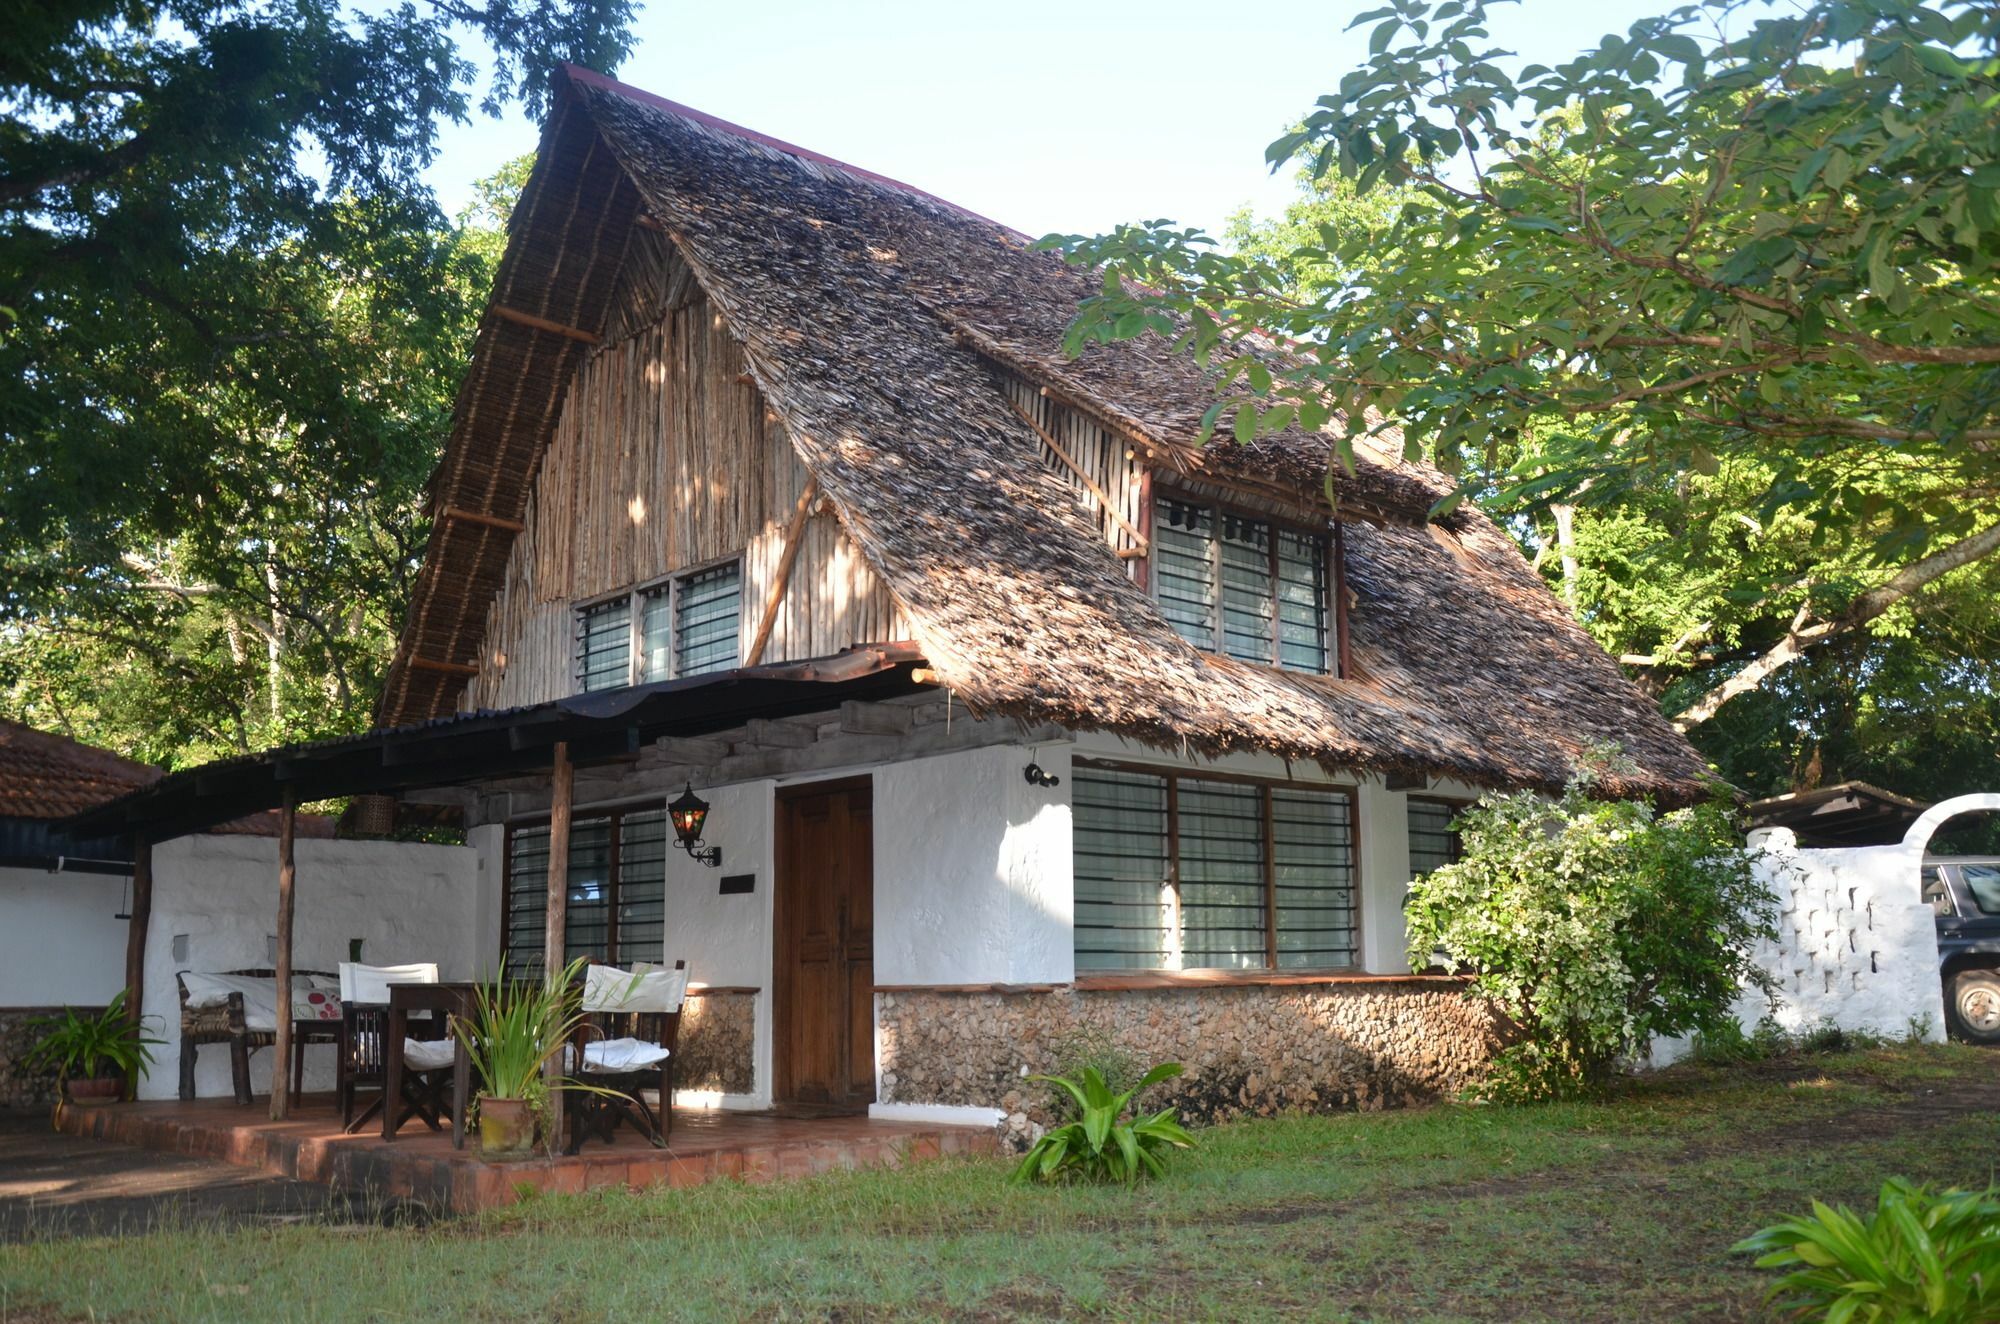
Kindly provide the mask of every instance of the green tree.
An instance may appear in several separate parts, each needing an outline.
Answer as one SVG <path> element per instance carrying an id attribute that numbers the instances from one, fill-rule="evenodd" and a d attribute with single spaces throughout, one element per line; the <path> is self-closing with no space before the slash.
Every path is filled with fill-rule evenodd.
<path id="1" fill-rule="evenodd" d="M 8 546 L 12 593 L 0 629 L 0 712 L 169 765 L 288 740 L 366 727 L 427 534 L 421 491 L 447 432 L 453 395 L 526 163 L 514 162 L 480 186 L 481 198 L 454 227 L 344 236 L 336 258 L 294 245 L 285 278 L 290 311 L 319 327 L 310 339 L 281 338 L 240 347 L 213 381 L 175 384 L 159 407 L 182 411 L 229 450 L 207 459 L 206 486 L 154 511 L 82 511 L 39 547 Z M 255 385 L 263 377 L 291 382 L 293 394 L 279 407 Z"/>
<path id="2" fill-rule="evenodd" d="M 1670 688 L 1679 723 L 1696 728 L 1809 653 L 1981 582 L 2000 543 L 2000 292 L 1994 270 L 2000 255 L 2000 10 L 1959 0 L 1825 0 L 1777 10 L 1756 0 L 1712 0 L 1646 20 L 1558 67 L 1525 66 L 1489 46 L 1481 0 L 1399 0 L 1356 21 L 1370 26 L 1370 58 L 1268 152 L 1275 166 L 1299 158 L 1313 177 L 1406 191 L 1388 224 L 1331 235 L 1284 266 L 1163 223 L 1048 240 L 1111 278 L 1081 311 L 1071 341 L 1165 334 L 1223 370 L 1224 390 L 1211 414 L 1246 437 L 1256 429 L 1362 418 L 1400 425 L 1412 453 L 1426 453 L 1499 511 L 1552 520 L 1570 505 L 1617 510 L 1681 503 L 1687 526 L 1717 531 L 1738 516 L 1783 534 L 1748 558 L 1705 560 L 1732 621 L 1666 620 L 1630 646 L 1656 671 L 1710 682 Z M 1351 274 L 1337 284 L 1299 286 L 1282 277 L 1313 265 Z M 1282 359 L 1266 348 L 1273 331 L 1301 347 Z"/>
<path id="3" fill-rule="evenodd" d="M 148 756 L 176 759 L 367 724 L 379 665 L 425 534 L 416 497 L 440 445 L 492 252 L 452 231 L 423 180 L 443 123 L 519 103 L 531 116 L 544 110 L 558 60 L 610 67 L 626 52 L 631 0 L 445 0 L 388 7 L 338 0 L 61 0 L 6 6 L 0 64 L 0 660 L 14 709 Z M 482 53 L 491 75 L 482 88 L 467 53 Z"/>

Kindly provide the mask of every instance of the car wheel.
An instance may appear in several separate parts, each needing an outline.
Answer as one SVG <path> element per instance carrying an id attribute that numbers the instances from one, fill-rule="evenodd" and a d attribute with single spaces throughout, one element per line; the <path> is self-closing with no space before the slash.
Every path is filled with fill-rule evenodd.
<path id="1" fill-rule="evenodd" d="M 1960 972 L 1952 982 L 1952 1007 L 1953 1017 L 1962 1036 L 1973 1043 L 2000 1045 L 2000 971 L 1979 969 Z"/>

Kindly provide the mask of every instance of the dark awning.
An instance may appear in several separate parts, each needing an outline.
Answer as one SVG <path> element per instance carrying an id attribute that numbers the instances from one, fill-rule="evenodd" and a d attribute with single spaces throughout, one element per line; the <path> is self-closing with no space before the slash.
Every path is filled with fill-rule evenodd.
<path id="1" fill-rule="evenodd" d="M 1809 791 L 1795 792 L 1756 801 L 1744 807 L 1748 823 L 1752 829 L 1779 827 L 1792 829 L 1800 846 L 1837 847 L 1896 844 L 1912 824 L 1930 805 L 1855 780 Z"/>
<path id="2" fill-rule="evenodd" d="M 71 836 L 143 835 L 156 840 L 191 833 L 281 804 L 289 791 L 293 803 L 475 782 L 548 767 L 555 743 L 567 742 L 572 763 L 584 765 L 622 759 L 662 736 L 697 736 L 740 726 L 753 717 L 772 718 L 835 709 L 845 700 L 879 700 L 923 689 L 913 674 L 924 659 L 913 644 L 893 643 L 855 647 L 827 658 L 760 666 L 580 696 L 505 710 L 481 710 L 358 735 L 293 745 L 184 770 L 71 818 L 62 825 Z"/>

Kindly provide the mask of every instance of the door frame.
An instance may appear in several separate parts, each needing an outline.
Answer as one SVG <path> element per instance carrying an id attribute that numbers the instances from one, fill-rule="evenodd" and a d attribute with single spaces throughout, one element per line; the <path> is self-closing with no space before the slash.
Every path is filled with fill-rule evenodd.
<path id="1" fill-rule="evenodd" d="M 793 1101 L 794 1082 L 790 1078 L 789 1046 L 791 1037 L 792 970 L 783 959 L 778 943 L 784 927 L 787 886 L 780 873 L 785 860 L 786 802 L 840 791 L 867 790 L 869 797 L 871 823 L 874 797 L 873 772 L 783 785 L 775 787 L 772 820 L 772 877 L 770 922 L 772 1073 L 770 1097 L 774 1105 Z M 870 902 L 872 915 L 874 885 L 873 846 L 871 841 Z M 871 1027 L 875 1019 L 872 994 L 867 1011 Z"/>

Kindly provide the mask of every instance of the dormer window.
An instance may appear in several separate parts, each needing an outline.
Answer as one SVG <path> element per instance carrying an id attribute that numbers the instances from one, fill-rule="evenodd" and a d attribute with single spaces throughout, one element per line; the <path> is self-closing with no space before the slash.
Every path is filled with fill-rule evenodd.
<path id="1" fill-rule="evenodd" d="M 1334 652 L 1329 536 L 1212 505 L 1165 496 L 1156 499 L 1151 535 L 1153 592 L 1164 614 L 1180 635 L 1200 648 L 1244 661 L 1317 674 L 1331 674 Z"/>
<path id="2" fill-rule="evenodd" d="M 740 641 L 741 561 L 732 559 L 579 608 L 577 612 L 577 678 L 580 692 L 590 692 L 732 669 L 739 664 Z"/>

